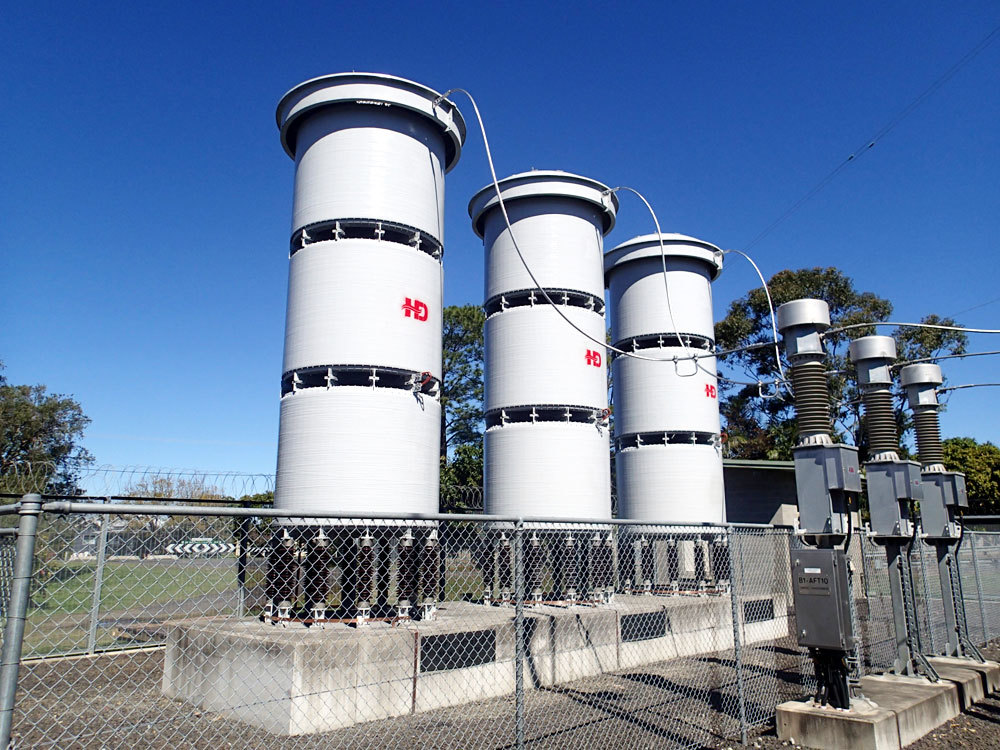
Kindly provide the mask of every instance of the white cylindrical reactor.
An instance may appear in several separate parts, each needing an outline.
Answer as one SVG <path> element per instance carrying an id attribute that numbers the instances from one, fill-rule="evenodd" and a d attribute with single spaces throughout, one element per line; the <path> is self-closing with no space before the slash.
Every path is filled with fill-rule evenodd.
<path id="1" fill-rule="evenodd" d="M 616 348 L 641 355 L 645 360 L 619 355 L 612 362 L 618 518 L 674 523 L 724 523 L 726 517 L 715 357 L 704 356 L 715 348 L 711 285 L 722 269 L 722 250 L 706 242 L 679 234 L 662 234 L 667 276 L 658 235 L 636 237 L 607 252 L 604 264 L 612 317 L 612 339 Z"/>
<path id="2" fill-rule="evenodd" d="M 296 164 L 275 506 L 283 510 L 348 514 L 370 512 L 426 513 L 438 511 L 442 305 L 442 279 L 444 174 L 458 161 L 466 126 L 456 107 L 433 90 L 407 80 L 379 74 L 351 73 L 315 78 L 294 88 L 281 99 L 276 113 L 283 146 Z"/>
<path id="3" fill-rule="evenodd" d="M 475 232 L 484 239 L 486 259 L 485 300 L 485 508 L 487 513 L 606 520 L 611 518 L 606 364 L 604 348 L 573 328 L 559 313 L 598 342 L 605 339 L 602 263 L 603 237 L 612 228 L 619 203 L 604 184 L 561 171 L 534 171 L 510 176 L 499 183 L 513 230 L 513 239 L 500 210 L 494 186 L 490 185 L 476 194 L 468 206 Z M 517 248 L 558 311 L 536 287 L 518 254 Z"/>

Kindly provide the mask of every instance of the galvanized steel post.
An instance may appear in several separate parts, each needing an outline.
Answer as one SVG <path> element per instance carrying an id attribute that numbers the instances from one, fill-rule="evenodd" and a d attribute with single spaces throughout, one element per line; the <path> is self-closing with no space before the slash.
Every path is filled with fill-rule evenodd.
<path id="1" fill-rule="evenodd" d="M 13 715 L 28 604 L 29 602 L 36 534 L 42 499 L 39 494 L 28 494 L 23 497 L 20 504 L 14 571 L 11 588 L 11 594 L 0 661 L 0 748 L 8 748 L 10 744 Z"/>
<path id="2" fill-rule="evenodd" d="M 248 564 L 248 542 L 250 517 L 241 517 L 236 519 L 237 566 L 238 604 L 237 616 L 241 618 L 246 615 L 246 576 Z M 249 508 L 249 503 L 243 502 L 240 507 Z"/>
<path id="3" fill-rule="evenodd" d="M 739 544 L 739 556 L 738 574 L 730 572 L 730 591 L 733 637 L 734 660 L 737 676 L 738 698 L 741 743 L 745 745 L 748 741 L 748 726 L 746 708 L 746 701 L 740 632 L 740 608 L 737 601 L 738 581 L 744 576 L 742 544 Z M 732 552 L 736 538 L 731 528 L 727 532 L 730 555 Z"/>
<path id="4" fill-rule="evenodd" d="M 525 597 L 524 550 L 523 523 L 519 520 L 515 525 L 513 545 L 514 558 L 515 636 L 515 745 L 518 750 L 523 750 L 525 743 L 525 700 L 523 676 L 525 653 L 524 605 Z"/>
<path id="5" fill-rule="evenodd" d="M 89 620 L 87 654 L 95 654 L 97 634 L 105 564 L 108 529 L 110 518 L 109 514 L 102 514 L 99 535 L 95 576 Z"/>

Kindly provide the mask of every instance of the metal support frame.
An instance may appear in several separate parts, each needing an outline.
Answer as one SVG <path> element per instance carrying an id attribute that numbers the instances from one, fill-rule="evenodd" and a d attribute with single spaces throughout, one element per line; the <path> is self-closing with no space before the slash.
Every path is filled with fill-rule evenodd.
<path id="1" fill-rule="evenodd" d="M 954 562 L 950 544 L 940 543 L 935 546 L 947 637 L 944 649 L 945 656 L 958 657 L 964 656 L 956 610 L 955 592 L 955 583 L 953 578 Z"/>
<path id="2" fill-rule="evenodd" d="M 915 602 L 909 558 L 910 544 L 892 540 L 880 542 L 886 550 L 895 639 L 895 657 L 892 670 L 898 674 L 912 676 L 923 674 L 933 681 L 939 677 L 922 652 L 919 630 L 916 618 Z"/>
<path id="3" fill-rule="evenodd" d="M 41 510 L 42 498 L 37 493 L 23 496 L 18 510 L 19 518 L 15 557 L 15 566 L 0 661 L 0 748 L 8 748 L 10 744 L 13 717 L 27 612 L 30 596 L 38 518 Z"/>

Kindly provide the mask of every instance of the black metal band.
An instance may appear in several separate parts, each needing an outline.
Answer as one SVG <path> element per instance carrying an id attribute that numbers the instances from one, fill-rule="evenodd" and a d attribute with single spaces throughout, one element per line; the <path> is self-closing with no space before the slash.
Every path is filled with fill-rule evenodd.
<path id="1" fill-rule="evenodd" d="M 443 245 L 440 240 L 421 230 L 405 224 L 384 220 L 361 218 L 334 219 L 309 224 L 299 229 L 292 234 L 289 253 L 290 257 L 304 247 L 317 242 L 332 241 L 357 238 L 371 239 L 405 245 L 440 260 L 443 255 Z"/>
<path id="2" fill-rule="evenodd" d="M 511 308 L 549 304 L 540 289 L 531 289 L 513 290 L 493 297 L 486 301 L 483 308 L 487 317 Z M 599 314 L 604 314 L 604 299 L 588 293 L 574 290 L 550 288 L 544 290 L 556 304 L 587 309 Z"/>
<path id="3" fill-rule="evenodd" d="M 583 406 L 540 404 L 538 405 L 521 405 L 490 410 L 485 415 L 485 421 L 486 429 L 501 427 L 507 424 L 516 423 L 558 422 L 595 424 L 606 425 L 608 421 L 609 410 Z"/>
<path id="4" fill-rule="evenodd" d="M 363 365 L 323 365 L 300 368 L 284 373 L 281 379 L 281 396 L 297 391 L 312 388 L 328 389 L 335 387 L 346 386 L 401 389 L 436 397 L 440 391 L 440 381 L 428 372 L 420 372 L 388 367 Z"/>
<path id="5" fill-rule="evenodd" d="M 615 348 L 625 351 L 634 352 L 651 349 L 674 348 L 685 348 L 708 352 L 714 351 L 715 343 L 713 339 L 697 334 L 682 332 L 680 339 L 675 331 L 669 333 L 655 333 L 623 339 L 614 344 Z M 610 359 L 620 355 L 612 351 Z"/>
<path id="6" fill-rule="evenodd" d="M 679 444 L 698 445 L 717 445 L 720 441 L 719 433 L 696 431 L 658 431 L 654 432 L 631 433 L 617 437 L 615 441 L 615 452 L 630 448 L 636 448 L 651 445 L 675 445 Z"/>

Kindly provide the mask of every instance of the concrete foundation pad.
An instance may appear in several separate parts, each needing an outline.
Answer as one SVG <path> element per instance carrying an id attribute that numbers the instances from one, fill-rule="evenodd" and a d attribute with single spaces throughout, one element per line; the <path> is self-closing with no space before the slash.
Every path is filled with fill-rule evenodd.
<path id="1" fill-rule="evenodd" d="M 310 629 L 293 622 L 284 627 L 249 619 L 204 618 L 166 623 L 168 636 L 162 685 L 163 695 L 235 718 L 279 735 L 311 734 L 387 718 L 514 694 L 515 634 L 513 607 L 447 601 L 433 620 L 397 623 L 373 622 L 360 629 L 338 623 Z M 610 606 L 538 606 L 525 608 L 525 688 L 531 690 L 680 657 L 718 652 L 733 647 L 732 605 L 728 594 L 697 596 L 663 596 L 619 595 Z M 789 628 L 788 605 L 777 599 L 771 619 L 743 624 L 746 644 L 787 636 Z"/>
<path id="2" fill-rule="evenodd" d="M 982 682 L 983 690 L 985 695 L 990 695 L 1000 690 L 1000 663 L 989 661 L 982 662 L 965 658 L 943 657 L 934 657 L 929 660 L 938 672 L 947 667 L 957 667 L 961 669 L 974 671 L 980 675 Z M 973 699 L 978 702 L 979 697 Z"/>
<path id="3" fill-rule="evenodd" d="M 957 716 L 962 709 L 957 684 L 945 680 L 935 683 L 919 678 L 881 675 L 862 678 L 861 688 L 866 700 L 853 700 L 851 710 L 840 710 L 819 706 L 811 702 L 791 701 L 778 706 L 776 721 L 779 738 L 813 748 L 853 750 L 897 750 L 914 742 L 941 724 Z"/>
<path id="4" fill-rule="evenodd" d="M 854 699 L 849 710 L 836 709 L 826 706 L 820 706 L 810 701 L 791 701 L 778 705 L 776 712 L 776 726 L 778 737 L 783 740 L 807 747 L 828 750 L 897 750 L 900 746 L 896 715 L 892 710 L 878 706 L 868 700 Z"/>
<path id="5" fill-rule="evenodd" d="M 922 737 L 934 728 L 956 716 L 961 712 L 961 706 L 958 687 L 947 681 L 933 683 L 921 678 L 885 675 L 862 677 L 861 688 L 865 696 L 879 705 L 893 711 L 897 718 L 900 747 L 904 747 Z"/>
<path id="6" fill-rule="evenodd" d="M 959 697 L 962 710 L 966 710 L 976 703 L 983 700 L 986 694 L 984 675 L 977 670 L 971 668 L 965 660 L 953 660 L 943 661 L 936 659 L 929 660 L 941 679 L 955 684 L 958 689 Z"/>

